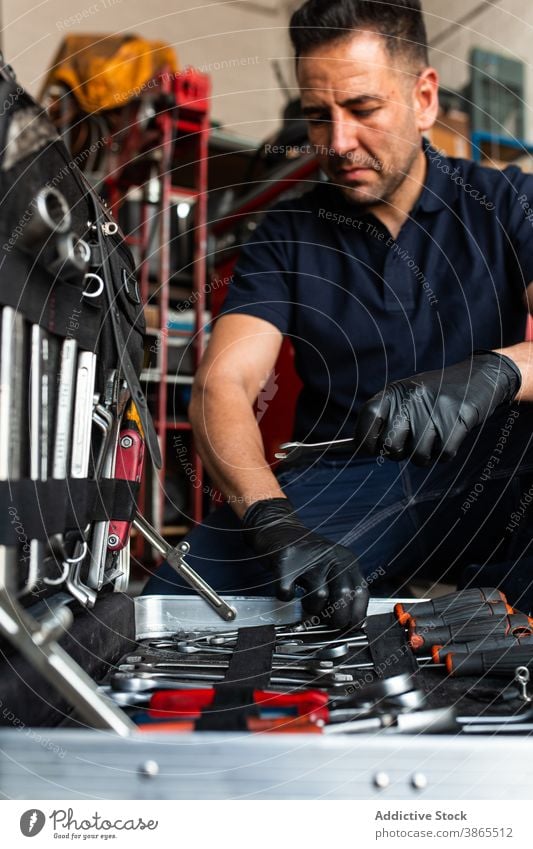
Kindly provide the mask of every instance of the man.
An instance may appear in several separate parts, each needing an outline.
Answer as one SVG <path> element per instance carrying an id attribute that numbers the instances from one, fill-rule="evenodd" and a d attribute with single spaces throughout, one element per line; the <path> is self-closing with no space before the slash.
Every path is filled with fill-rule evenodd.
<path id="1" fill-rule="evenodd" d="M 533 401 L 533 373 L 525 335 L 528 295 L 533 303 L 533 230 L 527 214 L 533 179 L 512 168 L 502 173 L 440 155 L 423 140 L 438 112 L 438 75 L 428 64 L 425 29 L 419 0 L 309 0 L 293 16 L 290 29 L 303 110 L 309 125 L 309 136 L 327 180 L 269 212 L 241 253 L 229 294 L 195 381 L 190 413 L 195 439 L 210 476 L 230 502 L 191 534 L 191 563 L 222 592 L 272 594 L 288 599 L 300 588 L 305 609 L 340 626 L 362 620 L 371 583 L 377 593 L 427 570 L 436 579 L 470 563 L 506 563 L 522 553 L 524 528 L 509 530 L 510 518 L 533 479 L 528 405 L 510 406 L 512 401 Z M 266 461 L 252 406 L 265 379 L 274 367 L 284 334 L 292 340 L 303 389 L 298 402 L 294 437 L 310 443 L 356 436 L 348 451 L 308 454 L 273 473 Z M 148 585 L 147 592 L 180 592 L 171 569 L 164 567 Z"/>

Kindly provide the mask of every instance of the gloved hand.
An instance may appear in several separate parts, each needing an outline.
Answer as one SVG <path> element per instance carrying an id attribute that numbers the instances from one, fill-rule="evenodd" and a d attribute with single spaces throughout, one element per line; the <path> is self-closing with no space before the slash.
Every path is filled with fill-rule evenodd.
<path id="1" fill-rule="evenodd" d="M 395 381 L 364 404 L 357 419 L 355 437 L 358 445 L 375 455 L 381 454 L 395 460 L 408 458 L 418 465 L 427 465 L 434 459 L 447 460 L 453 458 L 468 433 L 493 413 L 499 405 L 513 401 L 521 385 L 521 374 L 518 368 L 508 357 L 488 351 L 474 352 L 471 359 L 441 370 L 418 374 L 408 379 Z"/>
<path id="2" fill-rule="evenodd" d="M 368 603 L 368 591 L 361 575 L 356 558 L 349 549 L 325 539 L 307 529 L 296 516 L 293 506 L 286 498 L 274 498 L 256 502 L 248 508 L 243 518 L 243 538 L 256 554 L 264 558 L 267 566 L 273 570 L 277 584 L 276 591 L 277 597 L 283 600 L 290 600 L 294 597 L 296 584 L 304 589 L 305 595 L 302 599 L 302 607 L 311 614 L 320 615 L 335 628 L 361 624 L 365 617 Z"/>

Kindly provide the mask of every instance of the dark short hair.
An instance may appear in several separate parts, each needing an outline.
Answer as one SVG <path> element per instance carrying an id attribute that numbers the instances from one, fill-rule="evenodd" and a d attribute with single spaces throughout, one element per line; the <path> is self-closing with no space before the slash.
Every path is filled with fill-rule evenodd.
<path id="1" fill-rule="evenodd" d="M 420 0 L 307 0 L 291 17 L 289 30 L 297 61 L 300 56 L 322 45 L 346 39 L 358 30 L 371 30 L 384 37 L 387 51 L 391 56 L 404 54 L 411 63 L 424 67 L 428 65 L 427 35 Z"/>

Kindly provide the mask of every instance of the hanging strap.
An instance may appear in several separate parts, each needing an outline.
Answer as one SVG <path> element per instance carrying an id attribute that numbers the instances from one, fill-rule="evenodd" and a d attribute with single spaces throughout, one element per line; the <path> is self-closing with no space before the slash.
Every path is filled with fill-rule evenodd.
<path id="1" fill-rule="evenodd" d="M 123 374 L 138 412 L 143 429 L 147 446 L 154 466 L 160 470 L 162 466 L 162 458 L 153 420 L 149 410 L 146 398 L 142 390 L 137 373 L 133 364 L 127 348 L 120 324 L 120 314 L 113 289 L 111 271 L 109 265 L 109 256 L 104 241 L 102 225 L 105 221 L 101 206 L 91 186 L 87 184 L 94 211 L 104 287 L 108 303 L 108 308 L 118 357 Z"/>
<path id="2" fill-rule="evenodd" d="M 195 724 L 196 730 L 203 731 L 247 731 L 247 717 L 258 715 L 258 708 L 254 701 L 254 689 L 267 689 L 272 673 L 272 658 L 275 646 L 276 634 L 274 625 L 239 629 L 236 643 L 224 681 L 216 686 L 214 700 Z"/>

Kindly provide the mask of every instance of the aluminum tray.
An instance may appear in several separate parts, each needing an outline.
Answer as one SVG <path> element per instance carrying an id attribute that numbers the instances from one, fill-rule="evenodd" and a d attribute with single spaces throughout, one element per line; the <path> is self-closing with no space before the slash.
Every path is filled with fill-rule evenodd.
<path id="1" fill-rule="evenodd" d="M 231 623 L 223 621 L 200 597 L 188 595 L 177 596 L 154 595 L 135 598 L 135 618 L 136 636 L 138 640 L 148 639 L 168 636 L 179 631 L 196 630 L 222 631 L 268 624 L 281 625 L 314 619 L 303 612 L 299 600 L 283 602 L 271 597 L 250 597 L 224 596 L 224 599 L 237 610 L 237 618 Z M 372 615 L 390 612 L 397 601 L 409 603 L 414 599 L 370 599 L 368 611 Z"/>

